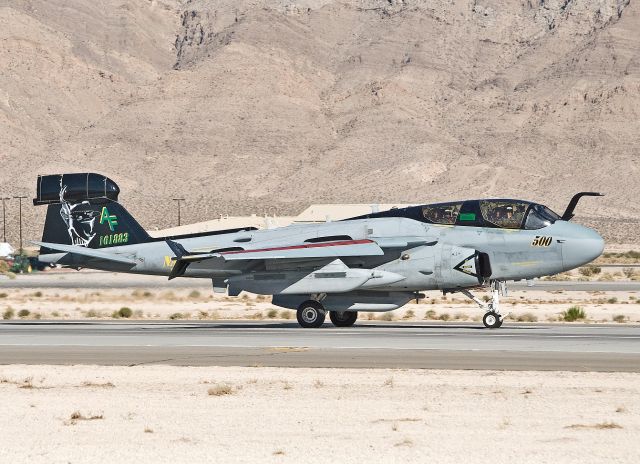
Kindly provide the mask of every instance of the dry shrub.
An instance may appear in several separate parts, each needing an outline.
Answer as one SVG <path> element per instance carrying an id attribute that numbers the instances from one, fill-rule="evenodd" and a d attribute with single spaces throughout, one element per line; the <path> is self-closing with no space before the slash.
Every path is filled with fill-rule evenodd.
<path id="1" fill-rule="evenodd" d="M 69 420 L 65 422 L 65 425 L 75 425 L 79 421 L 87 421 L 100 420 L 104 419 L 103 414 L 90 414 L 87 416 L 83 415 L 80 411 L 74 411 L 70 416 Z"/>
<path id="2" fill-rule="evenodd" d="M 590 277 L 594 275 L 598 274 L 601 272 L 601 268 L 597 266 L 590 265 L 583 267 L 579 268 L 579 273 L 584 276 L 586 277 Z"/>
<path id="3" fill-rule="evenodd" d="M 385 312 L 381 314 L 377 319 L 381 321 L 393 321 L 394 319 L 394 317 L 392 313 L 390 312 Z"/>
<path id="4" fill-rule="evenodd" d="M 403 316 L 402 319 L 405 320 L 411 319 L 415 317 L 415 312 L 412 310 L 407 310 Z"/>
<path id="5" fill-rule="evenodd" d="M 216 386 L 212 387 L 207 390 L 209 396 L 223 396 L 230 395 L 234 393 L 233 389 L 230 385 L 226 384 L 217 384 Z"/>
<path id="6" fill-rule="evenodd" d="M 106 388 L 115 388 L 115 385 L 111 382 L 109 381 L 101 383 L 89 381 L 84 381 L 86 382 L 82 382 L 82 386 L 85 387 Z"/>
<path id="7" fill-rule="evenodd" d="M 620 314 L 612 317 L 612 320 L 615 322 L 620 323 L 624 323 L 626 320 L 627 319 L 625 315 Z"/>
<path id="8" fill-rule="evenodd" d="M 614 422 L 608 421 L 603 422 L 595 424 L 572 424 L 563 428 L 570 429 L 622 429 L 623 427 L 618 424 Z"/>
<path id="9" fill-rule="evenodd" d="M 425 314 L 424 319 L 432 319 L 430 320 L 436 319 L 437 314 L 436 311 L 432 310 L 428 310 Z"/>
<path id="10" fill-rule="evenodd" d="M 537 322 L 538 320 L 537 316 L 529 312 L 517 316 L 516 320 L 519 322 Z"/>

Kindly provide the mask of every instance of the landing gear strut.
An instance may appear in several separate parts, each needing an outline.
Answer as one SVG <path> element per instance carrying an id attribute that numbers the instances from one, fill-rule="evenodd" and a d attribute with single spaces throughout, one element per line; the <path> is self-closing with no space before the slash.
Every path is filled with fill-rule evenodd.
<path id="1" fill-rule="evenodd" d="M 469 291 L 467 290 L 461 290 L 462 293 L 477 303 L 485 312 L 483 319 L 483 323 L 486 328 L 500 328 L 506 315 L 501 315 L 499 309 L 499 299 L 500 295 L 504 296 L 507 294 L 506 283 L 503 281 L 491 281 L 492 295 L 490 302 L 486 303 L 478 298 Z"/>

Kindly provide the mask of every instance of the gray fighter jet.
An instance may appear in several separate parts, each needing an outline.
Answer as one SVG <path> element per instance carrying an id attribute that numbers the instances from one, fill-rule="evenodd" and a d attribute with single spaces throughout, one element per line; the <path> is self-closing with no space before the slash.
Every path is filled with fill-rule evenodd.
<path id="1" fill-rule="evenodd" d="M 152 238 L 118 202 L 119 188 L 112 180 L 98 173 L 39 176 L 34 205 L 48 205 L 42 242 L 33 242 L 40 246 L 40 260 L 74 268 L 89 268 L 120 272 L 211 279 L 214 291 L 236 296 L 243 292 L 273 295 L 273 305 L 297 310 L 297 320 L 303 328 L 321 327 L 328 311 L 334 325 L 344 327 L 353 325 L 360 311 L 391 311 L 423 296 L 422 291 L 437 290 L 447 293 L 460 292 L 475 301 L 484 312 L 483 323 L 488 329 L 501 327 L 504 316 L 500 313 L 499 298 L 505 293 L 507 281 L 537 278 L 576 268 L 596 259 L 603 252 L 604 240 L 592 229 L 570 222 L 579 199 L 583 196 L 600 196 L 592 191 L 575 194 L 562 217 L 541 204 L 521 200 L 505 199 L 466 200 L 393 209 L 334 222 L 295 225 L 265 230 L 245 228 L 158 238 Z M 492 299 L 485 303 L 469 291 L 480 287 L 491 288 Z"/>

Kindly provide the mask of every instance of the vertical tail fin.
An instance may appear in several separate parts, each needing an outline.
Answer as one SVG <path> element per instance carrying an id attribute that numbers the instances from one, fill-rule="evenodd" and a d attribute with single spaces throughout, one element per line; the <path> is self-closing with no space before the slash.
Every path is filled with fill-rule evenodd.
<path id="1" fill-rule="evenodd" d="M 150 238 L 148 234 L 132 216 L 116 201 L 120 191 L 115 182 L 102 175 L 90 173 L 76 174 L 38 176 L 37 196 L 34 200 L 34 205 L 48 205 L 42 241 L 52 243 L 81 246 L 89 248 L 102 248 L 148 242 Z M 41 254 L 46 254 L 47 250 L 41 250 Z"/>

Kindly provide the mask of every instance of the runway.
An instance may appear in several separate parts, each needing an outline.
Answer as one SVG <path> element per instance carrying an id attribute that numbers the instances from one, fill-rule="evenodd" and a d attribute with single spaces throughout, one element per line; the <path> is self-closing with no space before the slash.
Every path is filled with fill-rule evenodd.
<path id="1" fill-rule="evenodd" d="M 488 330 L 475 323 L 375 323 L 363 322 L 352 328 L 335 328 L 327 323 L 322 329 L 301 329 L 294 323 L 246 322 L 142 322 L 80 321 L 76 322 L 14 321 L 0 323 L 0 364 L 84 364 L 117 365 L 161 364 L 198 366 L 217 365 L 300 367 L 411 368 L 524 370 L 611 371 L 640 372 L 640 327 L 628 325 L 508 324 L 497 330 Z"/>

